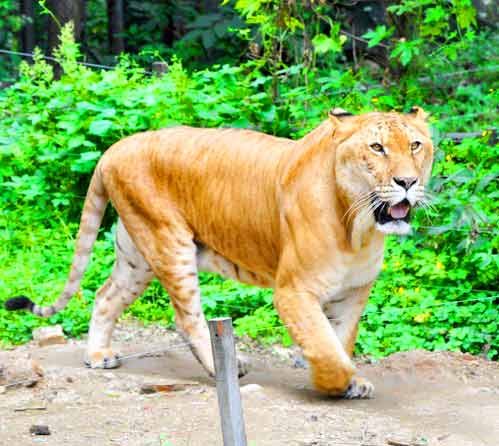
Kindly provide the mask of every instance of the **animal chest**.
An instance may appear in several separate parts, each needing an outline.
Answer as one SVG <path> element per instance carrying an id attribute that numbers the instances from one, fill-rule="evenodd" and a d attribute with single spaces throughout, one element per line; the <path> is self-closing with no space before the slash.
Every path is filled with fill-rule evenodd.
<path id="1" fill-rule="evenodd" d="M 374 281 L 381 271 L 383 260 L 383 249 L 377 251 L 349 256 L 344 256 L 340 264 L 332 266 L 328 272 L 326 281 L 327 285 L 327 292 L 323 294 L 321 301 L 322 305 L 332 302 L 342 301 L 349 295 L 351 290 L 362 287 Z"/>

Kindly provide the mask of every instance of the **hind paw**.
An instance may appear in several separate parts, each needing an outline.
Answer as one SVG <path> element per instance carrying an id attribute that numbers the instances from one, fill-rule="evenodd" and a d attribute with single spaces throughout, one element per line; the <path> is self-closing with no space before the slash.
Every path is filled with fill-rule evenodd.
<path id="1" fill-rule="evenodd" d="M 361 377 L 356 376 L 352 378 L 350 383 L 343 397 L 347 399 L 368 399 L 373 398 L 374 392 L 374 385 L 366 379 Z"/>
<path id="2" fill-rule="evenodd" d="M 237 359 L 238 373 L 238 377 L 241 378 L 248 374 L 250 370 L 250 362 L 248 358 L 244 356 L 238 356 Z"/>
<path id="3" fill-rule="evenodd" d="M 110 349 L 104 349 L 106 350 L 97 351 L 87 354 L 84 362 L 87 367 L 94 369 L 112 369 L 120 367 L 121 363 L 120 355 L 114 352 Z"/>

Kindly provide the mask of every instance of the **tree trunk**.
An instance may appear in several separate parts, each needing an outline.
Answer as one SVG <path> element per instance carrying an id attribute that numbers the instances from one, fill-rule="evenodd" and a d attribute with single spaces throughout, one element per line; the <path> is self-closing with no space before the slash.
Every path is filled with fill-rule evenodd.
<path id="1" fill-rule="evenodd" d="M 20 33 L 21 45 L 22 51 L 30 53 L 32 52 L 36 44 L 35 38 L 34 23 L 34 5 L 33 0 L 20 0 L 20 12 L 23 17 L 24 23 Z"/>
<path id="2" fill-rule="evenodd" d="M 125 51 L 124 28 L 124 9 L 123 0 L 107 0 L 108 28 L 109 49 L 112 54 L 117 55 Z"/>
<path id="3" fill-rule="evenodd" d="M 49 35 L 48 39 L 50 52 L 53 52 L 54 48 L 58 46 L 59 42 L 59 36 L 60 32 L 59 23 L 61 27 L 69 21 L 73 21 L 74 25 L 74 30 L 75 40 L 81 42 L 83 35 L 85 16 L 85 0 L 49 0 L 46 4 L 58 20 L 59 24 L 52 18 L 49 19 L 49 24 L 48 29 Z"/>

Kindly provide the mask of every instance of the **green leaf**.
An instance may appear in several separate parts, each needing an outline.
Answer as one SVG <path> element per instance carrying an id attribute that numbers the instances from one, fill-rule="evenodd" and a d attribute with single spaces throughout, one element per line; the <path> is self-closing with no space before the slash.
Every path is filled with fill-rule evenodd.
<path id="1" fill-rule="evenodd" d="M 89 127 L 89 133 L 93 135 L 102 136 L 106 135 L 112 127 L 113 125 L 112 121 L 106 120 L 95 120 L 93 121 L 92 121 Z"/>
<path id="2" fill-rule="evenodd" d="M 85 152 L 81 153 L 79 159 L 74 162 L 71 166 L 71 170 L 74 172 L 87 173 L 92 172 L 96 164 L 97 159 L 101 156 L 101 152 Z"/>
<path id="3" fill-rule="evenodd" d="M 464 0 L 454 0 L 454 11 L 456 15 L 456 19 L 459 26 L 465 29 L 477 25 L 476 18 L 476 11 L 470 1 Z"/>
<path id="4" fill-rule="evenodd" d="M 390 58 L 398 58 L 403 66 L 407 66 L 411 61 L 415 55 L 419 54 L 419 47 L 418 47 L 421 43 L 419 39 L 415 40 L 409 42 L 404 40 L 399 41 L 394 49 L 390 54 Z"/>
<path id="5" fill-rule="evenodd" d="M 392 35 L 394 31 L 394 27 L 390 27 L 389 29 L 384 25 L 378 25 L 375 30 L 372 30 L 361 36 L 369 41 L 368 48 L 374 47 Z"/>
<path id="6" fill-rule="evenodd" d="M 442 6 L 438 5 L 438 6 L 430 8 L 429 7 L 426 11 L 424 23 L 429 23 L 440 22 L 443 18 L 447 23 L 448 19 L 448 13 Z"/>
<path id="7" fill-rule="evenodd" d="M 312 43 L 316 52 L 319 54 L 324 54 L 330 52 L 341 52 L 343 44 L 346 40 L 346 37 L 342 35 L 336 38 L 334 37 L 329 37 L 324 34 L 318 34 L 312 39 Z"/>

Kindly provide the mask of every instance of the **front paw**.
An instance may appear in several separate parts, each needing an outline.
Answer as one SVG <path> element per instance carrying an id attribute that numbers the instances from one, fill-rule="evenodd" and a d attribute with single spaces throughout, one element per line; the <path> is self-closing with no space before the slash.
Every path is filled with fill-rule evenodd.
<path id="1" fill-rule="evenodd" d="M 373 398 L 374 392 L 374 385 L 364 378 L 356 376 L 354 376 L 351 381 L 343 397 L 347 399 L 368 399 Z"/>
<path id="2" fill-rule="evenodd" d="M 87 353 L 86 357 L 84 361 L 85 365 L 90 368 L 95 369 L 112 369 L 120 367 L 121 363 L 120 356 L 119 354 L 115 353 L 110 349 L 103 349 L 105 350 L 96 351 Z"/>

